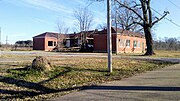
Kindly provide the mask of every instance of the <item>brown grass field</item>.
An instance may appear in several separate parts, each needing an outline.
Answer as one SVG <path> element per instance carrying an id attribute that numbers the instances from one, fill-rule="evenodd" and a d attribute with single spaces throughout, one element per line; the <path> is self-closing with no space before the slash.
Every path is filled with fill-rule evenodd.
<path id="1" fill-rule="evenodd" d="M 93 57 L 63 56 L 59 56 L 57 55 L 45 56 L 52 61 L 55 67 L 52 71 L 46 72 L 40 72 L 26 69 L 26 67 L 30 66 L 32 60 L 36 55 L 29 55 L 7 54 L 5 55 L 1 55 L 1 60 L 13 60 L 11 61 L 0 62 L 0 100 L 42 100 L 72 92 L 80 89 L 84 86 L 89 86 L 112 81 L 116 80 L 120 80 L 143 72 L 165 67 L 165 66 L 172 65 L 172 63 L 163 62 L 157 61 L 147 61 L 128 59 L 113 58 L 113 72 L 108 74 L 107 69 L 107 57 Z M 179 52 L 176 52 L 171 55 L 172 56 L 178 57 Z M 14 62 L 12 61 L 15 60 L 23 60 Z M 163 56 L 164 52 L 163 54 L 158 56 Z M 52 53 L 47 53 L 50 54 Z"/>

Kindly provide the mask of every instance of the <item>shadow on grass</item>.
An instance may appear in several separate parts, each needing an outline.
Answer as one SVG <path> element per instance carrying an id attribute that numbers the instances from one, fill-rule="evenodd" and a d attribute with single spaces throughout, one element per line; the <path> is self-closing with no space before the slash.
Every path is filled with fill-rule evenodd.
<path id="1" fill-rule="evenodd" d="M 12 90 L 4 89 L 0 89 L 0 94 L 10 94 L 11 96 L 6 98 L 23 98 L 27 96 L 31 97 L 36 96 L 43 94 L 47 94 L 61 92 L 76 90 L 83 89 L 84 87 L 82 86 L 69 88 L 63 89 L 53 89 L 46 87 L 40 84 L 42 84 L 48 82 L 54 79 L 60 77 L 58 76 L 62 76 L 72 71 L 90 71 L 95 72 L 93 71 L 100 72 L 107 72 L 102 70 L 88 69 L 83 69 L 68 67 L 59 67 L 65 69 L 61 72 L 60 72 L 54 76 L 46 80 L 42 81 L 38 83 L 29 82 L 24 80 L 20 80 L 10 77 L 0 76 L 0 82 L 7 83 L 7 84 L 11 84 L 15 85 L 19 87 L 24 87 L 32 90 L 27 91 L 29 90 L 23 91 Z M 28 70 L 26 66 L 25 68 L 9 69 L 8 72 L 11 73 L 11 70 L 22 71 L 26 71 Z M 5 98 L 4 96 L 3 100 Z M 35 91 L 32 91 L 33 90 Z"/>
<path id="2" fill-rule="evenodd" d="M 61 92 L 70 91 L 84 88 L 82 87 L 76 87 L 64 89 L 54 90 L 56 89 L 51 89 L 37 83 L 29 82 L 22 80 L 18 80 L 13 78 L 0 76 L 0 82 L 2 82 L 15 85 L 19 87 L 23 87 L 28 88 L 32 90 L 36 90 L 36 92 L 34 91 L 18 91 L 14 90 L 0 89 L 0 94 L 8 94 L 12 95 L 11 98 L 20 98 L 24 97 L 23 98 L 27 96 L 31 97 L 43 94 L 47 94 Z M 9 96 L 8 98 L 10 98 Z M 18 96 L 15 96 L 16 95 Z"/>
<path id="3" fill-rule="evenodd" d="M 18 98 L 25 95 L 26 96 L 35 96 L 43 93 L 31 91 L 20 91 L 8 90 L 0 89 L 0 94 L 8 94 L 12 95 L 17 94 L 15 95 L 20 95 L 22 96 L 17 96 L 17 98 Z M 8 96 L 8 98 L 9 98 L 9 97 Z"/>
<path id="4" fill-rule="evenodd" d="M 39 84 L 42 84 L 50 81 L 54 79 L 60 77 L 58 76 L 63 76 L 64 74 L 68 74 L 67 73 L 72 71 L 72 68 L 70 67 L 63 67 L 65 70 L 61 72 L 56 75 L 55 76 L 43 81 L 39 82 Z"/>
<path id="5" fill-rule="evenodd" d="M 0 82 L 8 83 L 9 84 L 13 84 L 19 87 L 26 87 L 27 88 L 36 90 L 41 92 L 42 93 L 47 92 L 48 93 L 56 91 L 56 90 L 45 87 L 37 83 L 30 82 L 22 80 L 19 80 L 9 77 L 0 76 Z"/>
<path id="6" fill-rule="evenodd" d="M 8 66 L 17 67 L 19 65 L 17 64 L 0 64 L 0 65 L 4 65 Z"/>
<path id="7" fill-rule="evenodd" d="M 180 91 L 180 87 L 167 87 L 149 86 L 82 86 L 69 88 L 61 89 L 53 89 L 46 87 L 42 85 L 43 83 L 48 82 L 54 79 L 64 75 L 70 72 L 75 71 L 80 71 L 84 72 L 88 71 L 93 72 L 101 72 L 103 73 L 108 71 L 104 70 L 100 70 L 92 69 L 81 68 L 63 67 L 59 67 L 65 69 L 54 76 L 46 80 L 42 81 L 38 83 L 29 82 L 24 80 L 19 80 L 14 78 L 2 76 L 0 76 L 0 82 L 7 83 L 7 84 L 11 84 L 15 85 L 19 87 L 24 87 L 30 89 L 30 90 L 23 91 L 11 90 L 7 89 L 9 88 L 1 89 L 0 90 L 0 94 L 8 94 L 12 96 L 8 97 L 4 97 L 3 99 L 10 98 L 19 98 L 30 97 L 37 96 L 42 94 L 46 94 L 62 92 L 76 90 L 87 89 L 92 90 L 90 89 L 99 90 L 130 90 L 147 91 Z M 18 69 L 12 69 L 15 70 L 28 70 L 25 68 L 20 68 Z"/>
<path id="8" fill-rule="evenodd" d="M 72 71 L 79 71 L 86 72 L 84 71 L 97 72 L 108 72 L 105 70 L 99 70 L 91 69 L 79 68 L 65 67 L 60 67 L 66 69 L 64 71 L 59 73 L 53 77 L 50 78 L 46 80 L 39 82 L 39 84 L 42 84 L 50 81 L 54 79 L 60 77 L 58 76 L 63 76 L 63 75 L 68 73 Z"/>
<path id="9" fill-rule="evenodd" d="M 29 67 L 30 66 L 27 66 L 23 68 L 16 68 L 8 69 L 7 72 L 10 72 L 11 70 L 22 71 L 27 71 Z"/>

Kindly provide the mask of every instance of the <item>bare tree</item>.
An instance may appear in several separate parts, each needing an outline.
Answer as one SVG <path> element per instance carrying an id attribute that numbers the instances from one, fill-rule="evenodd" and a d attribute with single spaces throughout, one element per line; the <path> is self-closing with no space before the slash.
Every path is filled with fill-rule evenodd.
<path id="1" fill-rule="evenodd" d="M 170 13 L 168 11 L 164 11 L 164 14 L 160 17 L 155 17 L 155 19 L 153 19 L 152 9 L 150 3 L 151 5 L 151 0 L 128 0 L 134 5 L 125 5 L 122 1 L 124 0 L 115 0 L 119 5 L 133 12 L 141 21 L 139 22 L 133 21 L 133 24 L 137 24 L 141 26 L 143 28 L 145 35 L 146 40 L 147 52 L 146 51 L 145 55 L 151 55 L 155 54 L 153 50 L 153 46 L 152 33 L 151 31 L 153 26 L 161 20 L 168 14 Z M 140 9 L 141 13 L 137 12 L 136 9 Z"/>
<path id="2" fill-rule="evenodd" d="M 78 26 L 80 31 L 88 31 L 92 25 L 93 20 L 93 16 L 91 12 L 92 11 L 89 11 L 87 7 L 82 7 L 84 8 L 80 7 L 79 9 L 74 10 L 74 16 L 76 20 L 75 24 L 76 22 L 75 26 L 76 24 Z"/>
<path id="3" fill-rule="evenodd" d="M 78 26 L 79 30 L 81 33 L 81 48 L 84 49 L 86 45 L 87 40 L 86 37 L 87 37 L 86 32 L 91 28 L 93 21 L 93 16 L 91 12 L 91 11 L 88 10 L 88 7 L 82 7 L 84 8 L 80 7 L 79 9 L 74 10 L 74 16 L 76 20 L 75 25 Z"/>
<path id="4" fill-rule="evenodd" d="M 58 50 L 63 47 L 64 47 L 64 43 L 66 40 L 65 41 L 66 37 L 65 34 L 67 34 L 69 30 L 69 27 L 65 27 L 65 23 L 61 21 L 58 21 L 57 24 L 58 31 L 59 31 L 57 43 Z"/>
<path id="5" fill-rule="evenodd" d="M 107 28 L 107 24 L 105 23 L 101 24 L 97 24 L 99 25 L 95 28 L 102 29 L 106 29 Z"/>
<path id="6" fill-rule="evenodd" d="M 141 19 L 135 14 L 131 11 L 125 8 L 118 4 L 117 5 L 115 1 L 113 5 L 112 18 L 113 19 L 115 19 L 116 20 L 114 24 L 116 24 L 118 28 L 126 30 L 129 30 L 138 32 L 142 30 L 138 24 L 134 24 L 134 22 L 140 22 Z M 128 6 L 132 5 L 132 2 L 130 2 L 126 0 L 126 1 L 121 2 L 123 3 L 123 4 Z M 135 9 L 135 11 L 140 13 L 139 9 Z"/>
<path id="7" fill-rule="evenodd" d="M 124 8 L 130 11 L 140 19 L 140 21 L 134 21 L 134 19 L 132 24 L 136 24 L 140 25 L 143 29 L 144 34 L 145 34 L 147 50 L 145 54 L 146 55 L 151 55 L 155 54 L 153 50 L 153 43 L 152 34 L 151 30 L 152 32 L 152 27 L 156 24 L 166 16 L 170 13 L 168 11 L 164 11 L 164 14 L 160 17 L 155 17 L 153 18 L 151 3 L 151 0 L 114 0 L 119 6 Z M 130 4 L 131 5 L 123 3 L 126 1 L 130 2 Z M 104 1 L 102 0 L 91 0 L 94 1 Z"/>
<path id="8" fill-rule="evenodd" d="M 64 33 L 62 34 L 67 34 L 69 30 L 69 27 L 66 27 L 65 23 L 60 21 L 58 21 L 57 24 L 58 30 L 60 34 Z"/>
<path id="9" fill-rule="evenodd" d="M 177 39 L 179 38 L 169 38 L 165 37 L 165 38 L 158 40 L 154 41 L 154 47 L 153 45 L 154 49 L 159 50 L 176 50 L 176 51 L 180 50 L 180 40 Z"/>

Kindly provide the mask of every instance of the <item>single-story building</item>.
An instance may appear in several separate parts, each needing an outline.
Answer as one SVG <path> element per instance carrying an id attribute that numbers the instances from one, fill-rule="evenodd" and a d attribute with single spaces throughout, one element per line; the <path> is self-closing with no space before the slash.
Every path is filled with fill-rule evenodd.
<path id="1" fill-rule="evenodd" d="M 93 47 L 95 53 L 96 52 L 107 52 L 107 29 L 104 29 L 100 31 L 96 30 L 88 31 L 83 31 L 78 33 L 68 34 L 61 34 L 50 32 L 46 32 L 44 33 L 33 37 L 33 50 L 38 50 L 51 51 L 57 48 L 58 44 L 59 43 L 63 43 L 64 47 L 68 47 L 66 48 L 73 47 L 80 47 L 84 42 L 85 41 L 86 45 L 89 46 Z M 116 29 L 112 27 L 112 48 L 113 52 L 122 53 L 140 53 L 145 52 L 146 42 L 144 35 L 140 34 L 142 33 L 137 33 L 125 30 L 117 29 L 117 32 Z M 85 40 L 84 39 L 83 41 L 84 37 L 86 37 Z"/>
<path id="2" fill-rule="evenodd" d="M 61 47 L 57 45 L 59 44 L 58 43 L 63 46 L 68 48 L 71 47 L 80 47 L 83 42 L 82 42 L 83 37 L 86 37 L 87 41 L 87 44 L 91 45 L 95 44 L 93 42 L 94 38 L 93 40 L 93 34 L 95 31 L 94 30 L 90 31 L 82 32 L 70 34 L 62 34 L 50 32 L 46 32 L 39 35 L 33 37 L 33 50 L 39 50 L 50 51 L 54 50 L 58 47 Z"/>
<path id="3" fill-rule="evenodd" d="M 117 51 L 117 53 L 141 53 L 145 52 L 146 43 L 145 36 L 143 34 L 139 33 L 137 33 L 125 30 L 117 29 L 117 30 L 116 32 L 116 28 L 112 27 L 111 32 L 112 30 L 112 51 L 115 52 Z M 98 33 L 95 33 L 94 36 L 94 51 L 97 52 L 107 52 L 107 29 L 103 29 L 102 31 L 98 31 Z"/>
<path id="4" fill-rule="evenodd" d="M 57 41 L 58 33 L 46 32 L 44 33 L 33 37 L 33 50 L 37 50 L 52 51 L 57 45 Z"/>

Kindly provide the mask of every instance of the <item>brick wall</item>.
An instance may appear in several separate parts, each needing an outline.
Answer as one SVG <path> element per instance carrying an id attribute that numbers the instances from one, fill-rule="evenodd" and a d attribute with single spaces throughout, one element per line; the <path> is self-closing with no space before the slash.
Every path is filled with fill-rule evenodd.
<path id="1" fill-rule="evenodd" d="M 57 38 L 50 37 L 46 37 L 45 40 L 45 51 L 52 51 L 57 45 Z M 53 46 L 48 46 L 48 41 L 53 41 Z M 56 46 L 55 47 L 54 42 L 56 42 Z"/>
<path id="2" fill-rule="evenodd" d="M 118 35 L 118 51 L 121 53 L 141 53 L 145 51 L 145 49 L 146 43 L 145 45 L 146 42 L 144 38 L 129 36 L 124 36 Z M 120 40 L 124 39 L 124 46 L 120 45 L 120 43 L 119 38 Z M 126 46 L 126 40 L 130 40 L 130 46 Z M 134 47 L 134 41 L 138 42 L 135 44 L 138 46 Z M 143 45 L 145 46 L 142 46 Z"/>
<path id="3" fill-rule="evenodd" d="M 107 35 L 106 34 L 98 35 L 100 34 L 95 34 L 94 37 L 94 51 L 101 52 L 106 52 L 107 48 L 107 43 L 106 45 L 107 41 Z"/>
<path id="4" fill-rule="evenodd" d="M 44 48 L 45 44 L 45 39 L 43 38 L 33 38 L 33 50 L 45 50 L 45 46 Z"/>
<path id="5" fill-rule="evenodd" d="M 121 36 L 119 33 L 117 37 L 118 42 L 117 45 L 119 54 L 120 53 L 141 53 L 145 51 L 145 44 L 146 46 L 145 40 L 144 38 L 129 36 Z M 107 35 L 105 34 L 95 34 L 94 37 L 94 51 L 97 52 L 107 52 Z M 112 51 L 115 52 L 116 50 L 116 34 L 112 34 Z M 140 43 L 141 44 L 136 47 L 134 47 L 133 41 L 136 41 Z M 130 45 L 128 48 L 126 45 L 126 40 L 130 40 Z M 124 46 L 120 46 L 120 40 L 124 40 Z M 144 43 L 144 46 L 142 46 L 142 43 Z"/>
<path id="6" fill-rule="evenodd" d="M 57 46 L 57 38 L 49 37 L 41 38 L 37 37 L 39 38 L 33 38 L 33 50 L 38 50 L 51 51 Z M 48 46 L 48 41 L 53 41 L 52 45 L 53 43 L 53 46 Z M 56 46 L 54 46 L 54 42 L 56 42 Z"/>

